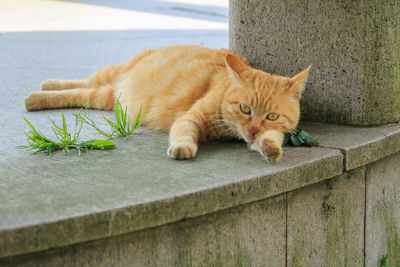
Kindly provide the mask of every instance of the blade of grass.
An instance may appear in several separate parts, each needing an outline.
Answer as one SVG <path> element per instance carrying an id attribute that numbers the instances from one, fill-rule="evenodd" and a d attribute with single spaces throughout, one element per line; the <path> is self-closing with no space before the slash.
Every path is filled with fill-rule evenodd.
<path id="1" fill-rule="evenodd" d="M 112 129 L 113 131 L 111 135 L 112 136 L 124 137 L 128 136 L 138 129 L 140 127 L 140 123 L 142 118 L 142 108 L 140 107 L 138 114 L 133 123 L 131 123 L 131 119 L 128 113 L 127 107 L 124 108 L 123 109 L 118 97 L 116 104 L 115 103 L 114 114 L 115 120 L 114 122 L 104 117 L 103 118 Z"/>
<path id="2" fill-rule="evenodd" d="M 60 126 L 56 124 L 53 119 L 49 119 L 52 125 L 52 129 L 55 134 L 57 139 L 56 141 L 49 138 L 40 132 L 24 117 L 24 119 L 30 127 L 32 129 L 26 134 L 28 141 L 28 145 L 22 146 L 17 146 L 16 149 L 26 149 L 34 154 L 41 152 L 45 152 L 47 154 L 51 154 L 53 151 L 58 150 L 64 151 L 66 153 L 71 149 L 77 149 L 80 156 L 82 149 L 88 150 L 89 149 L 110 149 L 115 148 L 115 144 L 109 141 L 105 140 L 91 140 L 83 142 L 78 142 L 79 136 L 81 132 L 82 128 L 83 122 L 76 117 L 75 124 L 75 130 L 73 134 L 69 132 L 64 114 L 62 112 L 62 125 Z"/>
<path id="3" fill-rule="evenodd" d="M 112 133 L 108 134 L 101 129 L 94 120 L 89 117 L 83 110 L 73 114 L 75 117 L 75 124 L 74 133 L 72 134 L 68 132 L 68 128 L 64 113 L 62 111 L 62 122 L 61 126 L 57 125 L 54 120 L 49 118 L 52 125 L 52 129 L 56 137 L 56 141 L 52 140 L 41 133 L 24 117 L 24 119 L 32 129 L 27 133 L 28 145 L 24 146 L 18 146 L 19 149 L 26 149 L 30 151 L 36 150 L 32 153 L 45 152 L 50 155 L 54 150 L 61 150 L 67 153 L 71 147 L 78 150 L 79 155 L 81 154 L 81 150 L 96 149 L 110 149 L 115 147 L 114 143 L 102 142 L 106 140 L 91 140 L 82 142 L 78 141 L 83 125 L 86 124 L 92 127 L 100 134 L 107 138 L 120 137 L 125 137 L 130 135 L 140 127 L 142 119 L 142 108 L 141 106 L 138 113 L 132 124 L 127 107 L 123 108 L 118 97 L 114 110 L 115 121 L 111 121 L 105 117 L 103 117 L 106 122 L 112 129 Z"/>
<path id="4" fill-rule="evenodd" d="M 76 117 L 76 118 L 85 124 L 89 125 L 90 126 L 95 129 L 98 133 L 105 137 L 110 138 L 112 138 L 113 134 L 114 133 L 109 134 L 100 129 L 100 128 L 90 117 L 83 113 L 83 111 L 81 111 L 77 113 L 72 114 Z"/>

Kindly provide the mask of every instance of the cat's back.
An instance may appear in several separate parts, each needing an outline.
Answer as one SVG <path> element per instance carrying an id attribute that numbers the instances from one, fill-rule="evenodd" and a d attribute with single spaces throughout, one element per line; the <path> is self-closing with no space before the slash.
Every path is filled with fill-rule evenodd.
<path id="1" fill-rule="evenodd" d="M 175 82 L 181 79 L 188 80 L 199 73 L 207 72 L 217 67 L 224 67 L 224 50 L 217 50 L 195 45 L 176 45 L 174 46 L 164 47 L 153 50 L 144 57 L 131 68 L 127 74 L 127 78 L 131 84 L 150 82 L 165 85 L 173 79 Z M 158 85 L 156 88 L 152 88 L 152 91 L 157 91 L 161 89 Z"/>
<path id="2" fill-rule="evenodd" d="M 177 117 L 191 108 L 195 102 L 206 94 L 215 73 L 225 70 L 224 56 L 226 52 L 221 50 L 212 49 L 194 45 L 178 45 L 156 49 L 151 51 L 131 68 L 122 78 L 119 84 L 117 94 L 121 94 L 121 102 L 127 105 L 129 110 L 132 112 L 136 111 L 141 106 L 143 111 L 150 116 L 145 123 L 155 128 L 167 130 Z"/>
<path id="3" fill-rule="evenodd" d="M 206 63 L 204 62 L 219 64 L 224 65 L 224 55 L 225 53 L 223 49 L 221 50 L 209 48 L 197 45 L 174 45 L 160 48 L 152 50 L 152 53 L 141 61 L 140 64 L 148 64 L 150 63 L 152 67 L 173 67 L 178 68 L 182 65 L 179 63 L 185 62 L 191 64 Z M 140 67 L 139 63 L 137 66 Z"/>

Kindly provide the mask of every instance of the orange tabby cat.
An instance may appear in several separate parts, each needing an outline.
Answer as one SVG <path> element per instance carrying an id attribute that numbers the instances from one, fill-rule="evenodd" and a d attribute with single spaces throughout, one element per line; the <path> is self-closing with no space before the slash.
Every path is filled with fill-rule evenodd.
<path id="1" fill-rule="evenodd" d="M 51 108 L 78 107 L 88 106 L 95 109 L 112 110 L 118 95 L 122 105 L 127 106 L 130 117 L 135 117 L 141 106 L 145 115 L 143 124 L 154 129 L 170 131 L 170 145 L 168 151 L 169 156 L 176 159 L 189 159 L 195 156 L 199 141 L 205 141 L 228 135 L 244 139 L 250 148 L 259 152 L 273 163 L 281 157 L 284 133 L 292 131 L 297 125 L 299 118 L 299 101 L 310 67 L 291 78 L 272 75 L 250 67 L 245 59 L 226 49 L 216 50 L 193 45 L 178 45 L 152 50 L 146 50 L 125 63 L 109 66 L 95 73 L 86 80 L 47 80 L 42 83 L 40 92 L 33 92 L 25 99 L 26 109 L 30 111 Z"/>

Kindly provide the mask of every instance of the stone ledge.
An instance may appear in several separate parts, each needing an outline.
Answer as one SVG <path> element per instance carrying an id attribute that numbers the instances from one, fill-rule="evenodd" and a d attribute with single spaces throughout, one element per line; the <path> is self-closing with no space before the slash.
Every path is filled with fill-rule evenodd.
<path id="1" fill-rule="evenodd" d="M 112 236 L 153 227 L 213 212 L 276 195 L 327 179 L 341 173 L 343 169 L 343 157 L 339 150 L 327 148 L 285 148 L 285 156 L 279 164 L 271 164 L 262 159 L 259 154 L 249 151 L 244 143 L 228 143 L 202 144 L 197 159 L 190 161 L 177 161 L 168 159 L 165 152 L 168 140 L 167 134 L 142 129 L 134 136 L 118 144 L 119 149 L 114 151 L 91 152 L 81 157 L 71 155 L 67 157 L 60 153 L 48 157 L 43 155 L 13 157 L 9 160 L 0 161 L 0 177 L 6 177 L 1 180 L 2 195 L 1 210 L 0 235 L 0 257 L 23 254 Z"/>
<path id="2" fill-rule="evenodd" d="M 0 191 L 1 195 L 0 218 L 0 258 L 29 253 L 132 232 L 210 213 L 284 193 L 334 177 L 346 170 L 353 169 L 394 153 L 400 150 L 400 124 L 368 128 L 361 128 L 326 124 L 304 123 L 303 128 L 323 141 L 323 147 L 301 148 L 285 147 L 283 160 L 277 164 L 266 163 L 257 153 L 249 151 L 244 143 L 224 143 L 202 144 L 197 158 L 191 161 L 177 161 L 168 159 L 165 152 L 168 141 L 167 134 L 148 130 L 144 128 L 124 141 L 118 141 L 118 149 L 113 151 L 91 152 L 80 157 L 74 154 L 68 156 L 58 153 L 48 157 L 44 155 L 28 156 L 23 152 L 0 158 Z"/>
<path id="3" fill-rule="evenodd" d="M 335 148 L 341 150 L 345 158 L 345 170 L 350 170 L 370 163 L 400 151 L 400 123 L 373 127 L 356 127 L 319 123 L 302 123 L 302 126 L 311 134 L 320 138 L 322 142 L 320 146 L 324 147 Z"/>

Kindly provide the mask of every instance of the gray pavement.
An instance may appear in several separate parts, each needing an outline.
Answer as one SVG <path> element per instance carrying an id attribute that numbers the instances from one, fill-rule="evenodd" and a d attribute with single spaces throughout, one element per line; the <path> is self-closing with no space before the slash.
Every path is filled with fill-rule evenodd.
<path id="1" fill-rule="evenodd" d="M 38 90 L 41 81 L 51 78 L 79 79 L 88 77 L 93 72 L 105 66 L 121 62 L 130 58 L 144 49 L 187 43 L 197 44 L 215 48 L 228 47 L 227 14 L 226 1 L 219 1 L 219 6 L 195 5 L 196 1 L 182 1 L 190 3 L 155 1 L 113 1 L 111 6 L 108 1 L 85 1 L 96 5 L 81 4 L 77 1 L 0 1 L 0 92 L 6 100 L 0 106 L 0 125 L 4 142 L 0 143 L 0 160 L 7 161 L 12 157 L 26 157 L 26 153 L 15 149 L 15 145 L 22 145 L 27 142 L 23 132 L 29 130 L 21 118 L 25 116 L 46 133 L 50 133 L 47 117 L 60 120 L 60 112 L 56 110 L 29 113 L 25 111 L 23 99 L 31 92 Z M 35 20 L 24 25 L 14 16 L 10 16 L 14 13 L 31 17 Z M 97 22 L 105 23 L 113 20 L 112 27 L 102 26 L 105 30 L 100 30 Z M 94 116 L 100 118 L 109 112 L 95 111 Z M 141 24 L 140 29 L 125 29 L 130 25 Z M 75 21 L 89 20 L 88 24 L 80 25 Z M 160 30 L 152 24 L 154 20 L 158 21 Z M 67 110 L 68 118 L 72 119 L 71 113 L 76 111 Z M 125 16 L 128 11 L 129 21 L 120 19 Z M 50 14 L 57 17 L 55 23 Z M 95 12 L 100 6 L 102 12 Z M 37 12 L 45 15 L 38 17 Z M 9 16 L 10 20 L 5 20 Z"/>
<path id="2" fill-rule="evenodd" d="M 131 192 L 138 189 L 138 184 L 132 185 L 131 190 L 119 179 L 131 179 L 135 183 L 144 180 L 144 175 L 157 165 L 151 155 L 155 155 L 169 164 L 178 164 L 168 159 L 166 153 L 168 137 L 166 133 L 158 133 L 154 142 L 160 142 L 160 149 L 152 152 L 147 148 L 133 143 L 135 136 L 119 142 L 118 149 L 111 151 L 94 151 L 80 157 L 74 152 L 67 156 L 60 153 L 53 156 L 38 155 L 32 156 L 28 152 L 15 149 L 17 145 L 27 144 L 24 133 L 30 129 L 23 120 L 23 116 L 27 117 L 37 128 L 47 135 L 52 136 L 48 116 L 60 123 L 61 113 L 58 109 L 26 113 L 23 100 L 30 92 L 38 90 L 41 81 L 50 78 L 78 79 L 87 77 L 93 72 L 107 65 L 121 62 L 146 49 L 176 44 L 189 43 L 218 48 L 228 47 L 227 14 L 227 1 L 219 1 L 219 5 L 206 5 L 193 1 L 112 1 L 111 7 L 108 1 L 55 1 L 42 1 L 30 0 L 14 1 L 2 0 L 0 5 L 0 90 L 3 100 L 0 106 L 0 126 L 1 130 L 0 157 L 0 237 L 2 230 L 75 216 L 123 205 L 122 198 L 131 203 L 132 198 L 120 195 L 117 190 L 112 189 L 112 183 L 135 199 L 141 195 L 145 197 L 138 202 L 157 196 L 151 186 L 159 182 L 151 179 L 147 180 L 148 184 L 138 194 Z M 113 112 L 93 111 L 92 116 L 99 122 L 103 116 L 111 117 Z M 146 157 L 140 166 L 130 166 L 136 162 L 128 160 L 136 154 Z M 83 129 L 82 138 L 100 138 L 89 130 Z M 68 123 L 73 124 L 72 113 L 78 110 L 64 110 Z M 157 189 L 168 188 L 172 189 L 177 187 L 167 183 Z M 118 169 L 124 172 L 123 176 L 117 174 Z M 129 152 L 122 148 L 133 146 Z M 123 154 L 127 161 L 120 161 Z M 3 237 L 0 243 L 7 242 Z"/>
<path id="3" fill-rule="evenodd" d="M 0 32 L 54 31 L 112 30 L 155 30 L 159 29 L 190 30 L 198 29 L 217 30 L 228 30 L 228 0 L 176 0 L 172 1 L 162 0 L 115 0 L 111 1 L 105 0 L 55 0 L 51 1 L 41 0 L 1 0 L 0 5 Z"/>

